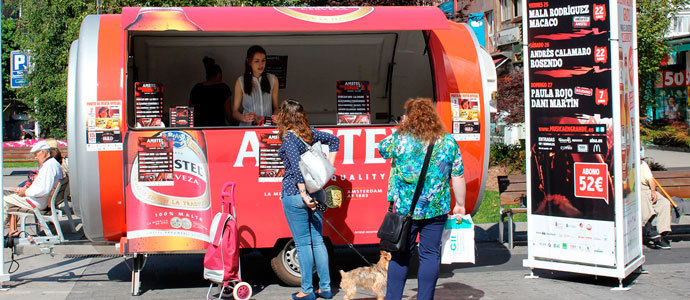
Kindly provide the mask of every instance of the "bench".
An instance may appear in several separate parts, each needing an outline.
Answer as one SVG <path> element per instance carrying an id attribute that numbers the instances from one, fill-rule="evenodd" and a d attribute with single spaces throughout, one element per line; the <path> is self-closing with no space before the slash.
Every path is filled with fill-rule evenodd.
<path id="1" fill-rule="evenodd" d="M 509 246 L 512 250 L 514 246 L 513 242 L 514 240 L 513 217 L 515 214 L 527 212 L 526 203 L 526 176 L 522 174 L 520 175 L 498 176 L 497 179 L 498 180 L 500 204 L 499 209 L 499 242 L 504 244 L 504 217 L 508 217 L 508 238 Z M 520 207 L 514 208 L 506 208 L 505 205 L 520 205 Z"/>
<path id="2" fill-rule="evenodd" d="M 679 170 L 675 171 L 652 171 L 654 177 L 669 195 L 687 199 L 690 198 L 690 170 Z"/>
<path id="3" fill-rule="evenodd" d="M 526 194 L 526 177 L 523 173 L 522 175 L 498 176 L 499 195 L 500 199 L 499 214 L 499 242 L 504 243 L 504 218 L 508 217 L 508 239 L 509 247 L 513 249 L 513 242 L 514 232 L 512 219 L 515 214 L 528 212 L 525 206 Z M 653 176 L 670 196 L 673 196 L 686 199 L 690 198 L 690 170 L 677 170 L 673 171 L 653 171 Z M 521 207 L 515 208 L 506 208 L 505 205 L 521 205 Z"/>
<path id="4" fill-rule="evenodd" d="M 34 156 L 30 151 L 31 147 L 3 147 L 3 162 L 30 162 L 35 161 Z M 67 146 L 59 146 L 58 149 L 62 152 L 63 157 L 67 157 Z"/>

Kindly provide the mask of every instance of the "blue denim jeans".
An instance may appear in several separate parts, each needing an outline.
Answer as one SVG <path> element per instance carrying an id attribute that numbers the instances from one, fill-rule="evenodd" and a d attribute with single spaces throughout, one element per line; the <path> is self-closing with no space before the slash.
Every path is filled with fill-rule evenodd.
<path id="1" fill-rule="evenodd" d="M 386 300 L 397 300 L 402 298 L 404 288 L 411 254 L 415 247 L 415 243 L 418 233 L 420 237 L 418 254 L 420 262 L 417 276 L 418 280 L 418 292 L 417 299 L 422 300 L 427 300 L 434 299 L 435 286 L 437 282 L 439 272 L 440 258 L 441 238 L 448 215 L 444 214 L 433 218 L 420 220 L 414 220 L 412 223 L 408 240 L 408 251 L 400 251 L 392 253 L 392 259 L 389 264 Z"/>
<path id="2" fill-rule="evenodd" d="M 322 238 L 323 220 L 322 215 L 311 210 L 304 202 L 299 194 L 283 196 L 282 201 L 283 208 L 289 228 L 294 239 L 296 245 L 301 275 L 301 284 L 302 292 L 307 293 L 313 292 L 313 283 L 312 279 L 314 264 L 316 262 L 316 268 L 319 278 L 319 287 L 322 292 L 331 290 L 330 284 L 329 261 L 327 250 Z"/>

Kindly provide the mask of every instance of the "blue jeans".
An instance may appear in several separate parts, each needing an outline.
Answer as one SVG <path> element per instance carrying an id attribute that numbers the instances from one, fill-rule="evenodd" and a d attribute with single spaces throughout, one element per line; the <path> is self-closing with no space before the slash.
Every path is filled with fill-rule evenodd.
<path id="1" fill-rule="evenodd" d="M 410 235 L 408 239 L 408 251 L 400 251 L 392 253 L 392 259 L 389 264 L 387 290 L 385 300 L 397 300 L 402 298 L 404 288 L 411 254 L 415 247 L 415 242 L 418 233 L 420 235 L 418 255 L 420 260 L 418 272 L 417 276 L 418 280 L 418 292 L 417 299 L 422 300 L 434 299 L 435 286 L 438 278 L 440 261 L 440 244 L 444 226 L 448 216 L 444 214 L 433 218 L 413 221 L 411 226 Z"/>
<path id="2" fill-rule="evenodd" d="M 288 225 L 296 245 L 301 275 L 301 284 L 302 292 L 307 293 L 313 292 L 312 272 L 315 262 L 317 271 L 319 278 L 319 287 L 322 292 L 331 290 L 330 283 L 329 264 L 328 253 L 322 238 L 323 217 L 318 213 L 311 210 L 304 202 L 299 194 L 283 196 L 282 202 L 284 213 L 286 217 Z"/>

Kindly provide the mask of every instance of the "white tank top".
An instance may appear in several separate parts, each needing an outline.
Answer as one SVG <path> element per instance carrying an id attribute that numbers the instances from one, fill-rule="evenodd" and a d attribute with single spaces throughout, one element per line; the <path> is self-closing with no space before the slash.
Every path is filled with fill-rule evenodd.
<path id="1" fill-rule="evenodd" d="M 261 90 L 259 78 L 252 76 L 253 87 L 250 95 L 244 93 L 244 74 L 238 78 L 242 91 L 242 103 L 243 113 L 253 112 L 260 116 L 271 116 L 273 112 L 272 109 L 272 97 L 271 93 L 265 93 Z M 275 75 L 266 72 L 272 93 L 274 86 Z M 241 127 L 251 125 L 251 123 L 245 122 L 240 122 Z"/>

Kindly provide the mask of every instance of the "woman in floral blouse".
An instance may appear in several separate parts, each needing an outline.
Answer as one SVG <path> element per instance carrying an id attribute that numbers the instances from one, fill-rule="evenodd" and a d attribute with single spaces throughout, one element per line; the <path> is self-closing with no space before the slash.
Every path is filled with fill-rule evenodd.
<path id="1" fill-rule="evenodd" d="M 402 298 L 410 258 L 418 233 L 420 237 L 419 248 L 418 293 L 417 300 L 433 299 L 435 286 L 438 278 L 440 258 L 440 242 L 444 226 L 450 212 L 451 201 L 450 182 L 452 181 L 454 198 L 457 201 L 452 213 L 458 217 L 465 214 L 465 180 L 461 154 L 457 144 L 453 137 L 445 131 L 431 99 L 425 98 L 409 99 L 405 104 L 406 113 L 398 127 L 398 130 L 379 144 L 379 153 L 386 159 L 392 159 L 392 164 L 388 190 L 388 201 L 394 203 L 396 214 L 408 214 L 421 171 L 428 146 L 431 141 L 435 141 L 422 191 L 412 215 L 413 220 L 407 250 L 394 253 L 388 269 L 387 300 Z"/>

